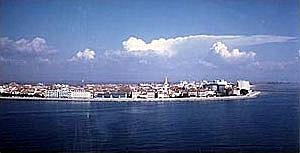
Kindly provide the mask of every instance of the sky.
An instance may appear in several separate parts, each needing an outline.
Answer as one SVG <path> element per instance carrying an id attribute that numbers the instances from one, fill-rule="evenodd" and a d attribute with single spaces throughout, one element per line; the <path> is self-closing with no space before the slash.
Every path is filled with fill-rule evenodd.
<path id="1" fill-rule="evenodd" d="M 220 79 L 233 80 L 244 79 L 252 81 L 300 81 L 300 67 L 299 21 L 300 17 L 299 0 L 269 0 L 265 1 L 257 0 L 245 0 L 241 1 L 231 0 L 176 0 L 172 1 L 164 0 L 91 0 L 87 1 L 79 0 L 70 1 L 66 0 L 0 0 L 0 82 L 7 82 L 13 81 L 22 82 L 56 82 L 85 80 L 95 82 L 142 82 L 163 81 L 166 75 L 170 81 L 191 80 L 209 80 Z"/>

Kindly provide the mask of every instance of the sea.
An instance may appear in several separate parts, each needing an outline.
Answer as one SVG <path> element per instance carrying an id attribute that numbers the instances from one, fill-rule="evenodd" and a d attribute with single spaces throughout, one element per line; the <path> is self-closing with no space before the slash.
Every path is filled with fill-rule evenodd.
<path id="1" fill-rule="evenodd" d="M 46 101 L 12 100 L 0 100 L 0 152 L 119 152 L 299 152 L 299 83 L 291 83 L 287 82 L 281 83 L 257 83 L 253 89 L 263 92 L 257 97 L 252 99 L 188 102 L 95 102 Z"/>

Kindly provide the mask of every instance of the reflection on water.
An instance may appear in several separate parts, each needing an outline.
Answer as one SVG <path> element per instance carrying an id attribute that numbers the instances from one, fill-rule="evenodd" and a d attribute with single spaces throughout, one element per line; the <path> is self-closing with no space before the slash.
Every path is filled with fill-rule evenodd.
<path id="1" fill-rule="evenodd" d="M 298 148 L 298 108 L 299 90 L 298 85 L 288 84 L 260 84 L 255 87 L 264 93 L 256 99 L 226 101 L 186 102 L 164 102 L 160 103 L 152 102 L 116 102 L 94 103 L 60 102 L 12 101 L 6 100 L 0 102 L 0 151 L 19 151 L 23 152 L 34 151 L 110 151 L 151 151 L 155 152 L 160 151 L 226 151 L 255 151 L 259 150 L 268 152 L 281 151 L 292 151 L 297 152 Z"/>

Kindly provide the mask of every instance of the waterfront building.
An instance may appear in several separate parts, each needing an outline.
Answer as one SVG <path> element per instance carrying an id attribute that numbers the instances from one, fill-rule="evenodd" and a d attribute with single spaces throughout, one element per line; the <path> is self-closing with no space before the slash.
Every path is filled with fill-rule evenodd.
<path id="1" fill-rule="evenodd" d="M 47 90 L 45 97 L 50 98 L 59 98 L 59 90 Z"/>
<path id="2" fill-rule="evenodd" d="M 205 91 L 199 91 L 198 94 L 199 97 L 211 97 L 216 96 L 216 92 L 214 91 L 209 90 Z"/>
<path id="3" fill-rule="evenodd" d="M 240 90 L 237 88 L 233 88 L 233 95 L 239 96 L 240 94 Z"/>
<path id="4" fill-rule="evenodd" d="M 244 89 L 245 90 L 250 91 L 250 82 L 248 81 L 242 80 L 238 80 L 237 83 L 239 85 L 237 85 L 240 90 Z"/>
<path id="5" fill-rule="evenodd" d="M 148 91 L 147 94 L 147 98 L 151 99 L 155 98 L 155 92 L 153 91 Z"/>
<path id="6" fill-rule="evenodd" d="M 148 98 L 147 92 L 143 91 L 145 92 L 140 92 L 140 93 L 137 98 L 146 99 Z"/>
<path id="7" fill-rule="evenodd" d="M 213 91 L 217 91 L 218 89 L 218 84 L 212 83 L 211 82 L 208 86 L 208 90 L 209 89 Z"/>
<path id="8" fill-rule="evenodd" d="M 169 95 L 167 94 L 163 91 L 158 91 L 157 95 L 159 95 L 156 97 L 161 98 L 169 98 Z"/>
<path id="9" fill-rule="evenodd" d="M 70 91 L 66 90 L 61 90 L 58 89 L 54 90 L 47 90 L 45 96 L 45 97 L 50 98 L 69 98 L 70 96 Z"/>
<path id="10" fill-rule="evenodd" d="M 140 93 L 139 91 L 133 91 L 131 92 L 131 96 L 133 99 L 137 99 L 139 97 Z"/>
<path id="11" fill-rule="evenodd" d="M 127 98 L 127 93 L 125 92 L 113 92 L 109 93 L 111 98 Z"/>
<path id="12" fill-rule="evenodd" d="M 71 91 L 70 98 L 84 98 L 88 99 L 93 97 L 91 93 L 89 92 L 87 92 L 83 90 L 74 90 L 76 91 Z"/>
<path id="13" fill-rule="evenodd" d="M 181 97 L 182 94 L 180 90 L 171 90 L 170 93 L 170 97 L 175 98 L 177 97 Z"/>
<path id="14" fill-rule="evenodd" d="M 220 96 L 225 96 L 226 94 L 226 88 L 225 90 L 226 85 L 222 84 L 221 84 L 219 85 L 218 86 L 217 91 L 217 95 Z"/>
<path id="15" fill-rule="evenodd" d="M 71 96 L 71 92 L 68 90 L 59 90 L 58 94 L 59 98 L 70 98 Z"/>
<path id="16" fill-rule="evenodd" d="M 198 96 L 197 89 L 195 88 L 191 88 L 189 89 L 188 90 L 188 97 L 197 97 Z"/>
<path id="17" fill-rule="evenodd" d="M 4 86 L 0 86 L 0 93 L 4 93 L 5 92 L 5 88 L 2 87 Z"/>
<path id="18" fill-rule="evenodd" d="M 112 96 L 107 92 L 95 92 L 94 94 L 96 98 L 109 98 Z"/>

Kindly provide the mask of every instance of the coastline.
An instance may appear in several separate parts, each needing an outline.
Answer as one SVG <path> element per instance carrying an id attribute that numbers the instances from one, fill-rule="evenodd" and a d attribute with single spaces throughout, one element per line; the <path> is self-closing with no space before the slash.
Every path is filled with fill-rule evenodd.
<path id="1" fill-rule="evenodd" d="M 199 97 L 179 98 L 163 98 L 159 99 L 159 98 L 148 99 L 144 99 L 124 98 L 102 98 L 84 99 L 58 98 L 49 98 L 29 97 L 0 97 L 0 100 L 6 99 L 7 100 L 33 100 L 52 101 L 70 101 L 89 102 L 167 102 L 178 101 L 182 102 L 187 101 L 206 101 L 229 100 L 233 100 L 248 99 L 257 97 L 261 92 L 259 91 L 255 91 L 246 95 L 240 96 L 236 96 L 216 97 Z"/>

